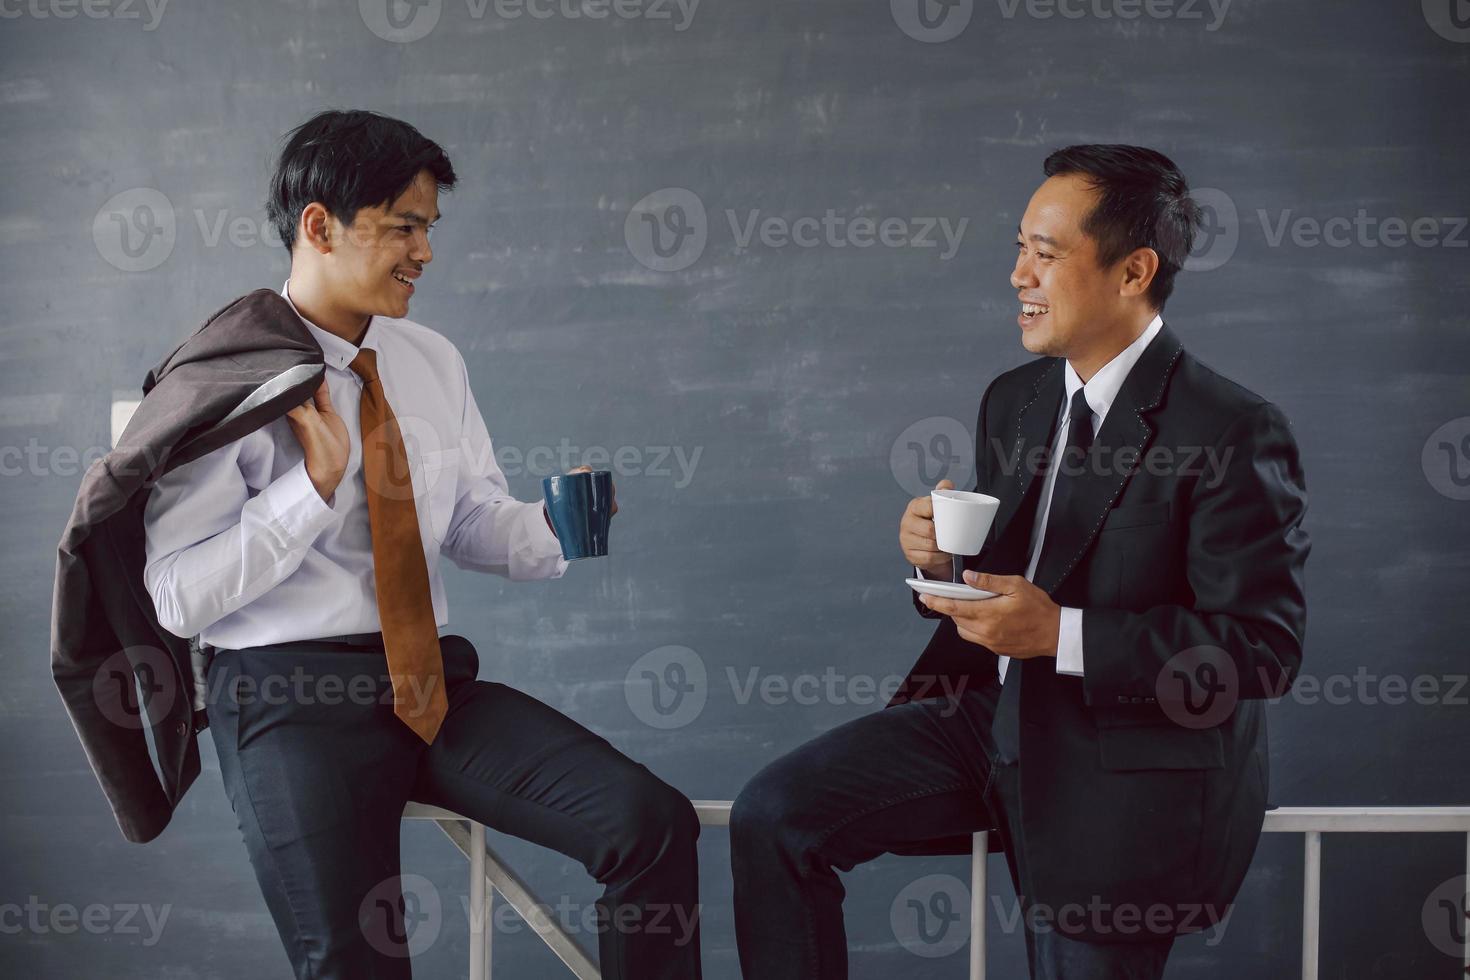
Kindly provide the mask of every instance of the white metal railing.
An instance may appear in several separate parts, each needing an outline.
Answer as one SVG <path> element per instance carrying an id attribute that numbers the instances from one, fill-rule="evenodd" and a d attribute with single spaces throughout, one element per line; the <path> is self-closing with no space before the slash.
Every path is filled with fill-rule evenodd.
<path id="1" fill-rule="evenodd" d="M 442 808 L 410 802 L 404 812 L 404 819 L 433 819 L 470 861 L 470 951 L 469 980 L 490 980 L 492 930 L 488 927 L 496 894 L 502 895 L 579 980 L 601 980 L 598 968 L 562 927 L 545 913 L 545 908 L 519 878 L 486 846 L 484 825 Z M 1325 833 L 1460 833 L 1466 835 L 1466 874 L 1470 877 L 1470 807 L 1286 807 L 1267 811 L 1262 831 L 1305 834 L 1305 861 L 1303 887 L 1302 980 L 1317 980 L 1320 925 L 1321 836 Z M 986 948 L 985 898 L 987 891 L 988 831 L 972 835 L 970 966 L 970 980 L 984 980 Z M 692 801 L 703 826 L 728 826 L 732 801 Z M 1470 973 L 1470 939 L 1464 942 L 1463 963 Z"/>

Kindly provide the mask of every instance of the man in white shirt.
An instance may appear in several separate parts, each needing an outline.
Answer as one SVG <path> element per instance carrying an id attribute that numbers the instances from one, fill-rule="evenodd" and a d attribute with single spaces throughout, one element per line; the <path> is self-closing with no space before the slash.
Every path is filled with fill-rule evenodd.
<path id="1" fill-rule="evenodd" d="M 449 623 L 438 559 L 517 580 L 559 578 L 568 567 L 543 505 L 510 496 L 459 350 L 441 334 L 405 318 L 418 279 L 433 256 L 428 232 L 439 216 L 437 195 L 457 180 L 441 148 L 407 124 L 371 112 L 319 113 L 289 135 L 270 188 L 271 218 L 293 258 L 282 294 L 324 352 L 325 377 L 311 400 L 244 436 L 163 475 L 145 504 L 146 586 L 164 628 L 215 649 L 206 677 L 207 709 L 223 777 L 262 891 L 298 979 L 408 977 L 413 936 L 398 877 L 399 820 L 408 800 L 440 805 L 576 858 L 605 886 L 597 917 L 603 976 L 628 980 L 688 980 L 699 976 L 696 819 L 689 800 L 599 737 L 543 703 L 502 684 L 477 680 L 478 657 L 464 636 L 439 636 L 447 710 L 430 737 L 399 720 L 380 613 L 383 552 L 375 556 L 360 420 L 367 384 L 379 384 L 402 433 L 428 582 L 426 605 L 439 629 Z M 377 377 L 363 373 L 363 351 L 371 351 Z M 668 928 L 647 928 L 656 915 Z"/>

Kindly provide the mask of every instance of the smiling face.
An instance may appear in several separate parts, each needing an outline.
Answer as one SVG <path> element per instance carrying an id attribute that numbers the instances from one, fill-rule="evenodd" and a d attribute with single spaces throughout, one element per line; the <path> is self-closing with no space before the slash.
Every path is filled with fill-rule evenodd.
<path id="1" fill-rule="evenodd" d="M 302 217 L 308 237 L 315 238 L 323 232 L 329 245 L 320 264 L 323 283 L 331 293 L 331 305 L 341 312 L 365 319 L 374 315 L 397 318 L 406 317 L 417 279 L 433 256 L 429 241 L 429 227 L 440 217 L 437 205 L 438 188 L 430 172 L 421 170 L 406 190 L 387 206 L 360 207 L 350 226 L 345 226 L 316 202 L 306 208 Z"/>
<path id="2" fill-rule="evenodd" d="M 1033 353 L 1084 361 L 1100 350 L 1118 345 L 1118 338 L 1128 333 L 1143 309 L 1137 276 L 1138 253 L 1107 268 L 1099 267 L 1097 243 L 1081 229 L 1099 196 L 1081 175 L 1069 174 L 1049 177 L 1032 196 L 1017 232 L 1017 260 L 1010 279 L 1022 306 L 1018 318 L 1024 348 Z"/>

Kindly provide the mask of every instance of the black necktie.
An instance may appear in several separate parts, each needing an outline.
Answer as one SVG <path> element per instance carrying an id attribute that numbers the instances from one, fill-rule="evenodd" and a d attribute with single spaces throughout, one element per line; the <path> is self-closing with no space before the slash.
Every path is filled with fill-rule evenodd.
<path id="1" fill-rule="evenodd" d="M 1083 388 L 1078 388 L 1071 400 L 1067 441 L 1055 480 L 1040 558 L 1034 579 L 1047 579 L 1041 573 L 1049 564 L 1068 561 L 1075 555 L 1077 546 L 1086 536 L 1088 528 L 1084 526 L 1086 516 L 1075 506 L 1082 474 L 1087 464 L 1087 455 L 1093 443 L 1092 410 L 1085 397 Z"/>
<path id="2" fill-rule="evenodd" d="M 1060 459 L 1047 464 L 1057 468 L 1035 580 L 1048 563 L 1070 560 L 1078 544 L 1085 536 L 1084 517 L 1074 505 L 1080 481 L 1093 440 L 1092 410 L 1083 391 L 1080 387 L 1071 398 L 1067 442 Z M 1019 725 L 1020 693 L 1025 667 L 1031 660 L 1011 661 L 1008 665 L 992 731 L 1000 757 L 1005 763 L 1019 759 Z"/>

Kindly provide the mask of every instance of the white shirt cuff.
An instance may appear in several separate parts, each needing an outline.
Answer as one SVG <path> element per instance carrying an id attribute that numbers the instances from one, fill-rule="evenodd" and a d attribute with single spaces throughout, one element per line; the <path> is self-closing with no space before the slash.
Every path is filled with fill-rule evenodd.
<path id="1" fill-rule="evenodd" d="M 550 526 L 542 502 L 529 502 L 523 512 L 524 543 L 519 552 L 522 558 L 517 564 L 523 566 L 520 571 L 512 575 L 513 578 L 543 579 L 563 577 L 570 563 L 563 557 L 560 543 Z"/>
<path id="2" fill-rule="evenodd" d="M 1082 608 L 1062 607 L 1060 613 L 1059 638 L 1055 667 L 1058 673 L 1076 676 L 1083 676 L 1083 655 Z"/>
<path id="3" fill-rule="evenodd" d="M 341 517 L 328 502 L 324 501 L 310 479 L 303 459 L 262 490 L 260 496 L 265 497 L 272 519 L 294 540 L 302 544 L 310 543 L 322 530 Z"/>
<path id="4" fill-rule="evenodd" d="M 535 557 L 542 558 L 561 553 L 559 541 L 551 527 L 544 503 L 536 502 L 533 507 L 534 518 L 531 522 L 530 542 L 534 550 Z"/>

